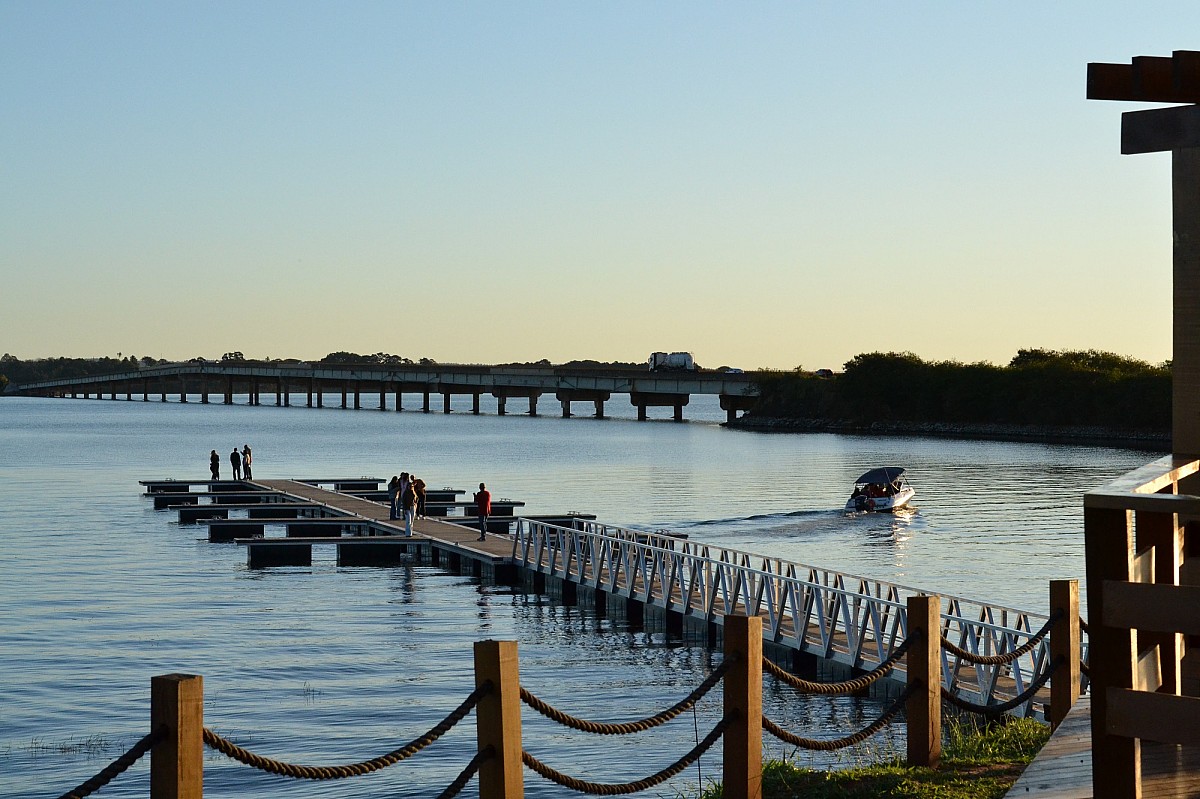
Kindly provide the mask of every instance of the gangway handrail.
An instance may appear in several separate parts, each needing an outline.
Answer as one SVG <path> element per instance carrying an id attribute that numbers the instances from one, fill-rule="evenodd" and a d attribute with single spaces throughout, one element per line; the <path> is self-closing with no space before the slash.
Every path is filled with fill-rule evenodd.
<path id="1" fill-rule="evenodd" d="M 513 559 L 527 568 L 598 589 L 615 592 L 682 614 L 717 621 L 727 612 L 764 613 L 770 640 L 841 661 L 855 668 L 867 669 L 884 661 L 907 632 L 904 597 L 932 594 L 920 589 L 738 551 L 674 539 L 662 534 L 581 521 L 570 527 L 521 518 L 514 536 Z M 1044 631 L 1050 626 L 1050 616 L 943 594 L 948 604 L 941 610 L 943 684 L 953 693 L 991 705 L 1023 692 L 1041 676 L 1052 659 Z M 1045 702 L 1020 703 L 1028 713 L 1045 713 Z"/>

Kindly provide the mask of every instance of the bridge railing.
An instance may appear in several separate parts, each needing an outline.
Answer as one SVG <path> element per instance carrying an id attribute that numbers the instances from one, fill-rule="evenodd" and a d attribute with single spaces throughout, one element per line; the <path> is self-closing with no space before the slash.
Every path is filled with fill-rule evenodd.
<path id="1" fill-rule="evenodd" d="M 919 589 L 653 533 L 580 520 L 573 528 L 521 519 L 514 537 L 514 559 L 530 570 L 638 601 L 690 618 L 718 624 L 727 616 L 745 614 L 763 617 L 765 640 L 867 671 L 886 661 L 907 635 L 906 603 L 909 597 L 929 594 Z M 1046 630 L 1051 617 L 948 595 L 941 613 L 941 636 L 945 644 L 940 655 L 942 682 L 953 698 L 985 705 L 1003 704 L 1024 693 L 1055 663 L 1055 651 Z M 1012 711 L 1058 720 L 1049 708 L 1049 692 L 1040 692 Z M 1078 695 L 1078 674 L 1059 681 L 1074 683 Z M 1052 599 L 1052 609 L 1067 601 Z"/>
<path id="2" fill-rule="evenodd" d="M 1143 739 L 1169 744 L 1200 745 L 1200 690 L 1185 642 L 1188 637 L 1200 635 L 1200 557 L 1195 556 L 1196 537 L 1200 528 L 1200 460 L 1169 455 L 1086 494 L 1084 503 L 1090 637 L 1090 674 L 1093 685 L 1092 712 L 1092 771 L 1096 799 L 1131 799 L 1141 796 L 1141 743 Z"/>

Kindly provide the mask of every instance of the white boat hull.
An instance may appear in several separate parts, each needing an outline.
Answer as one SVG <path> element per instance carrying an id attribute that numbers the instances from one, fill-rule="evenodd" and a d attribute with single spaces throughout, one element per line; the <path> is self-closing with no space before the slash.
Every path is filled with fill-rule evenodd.
<path id="1" fill-rule="evenodd" d="M 858 496 L 850 499 L 845 506 L 845 512 L 891 512 L 906 507 L 915 495 L 915 490 L 908 486 L 904 486 L 900 491 L 893 495 L 877 497 Z"/>

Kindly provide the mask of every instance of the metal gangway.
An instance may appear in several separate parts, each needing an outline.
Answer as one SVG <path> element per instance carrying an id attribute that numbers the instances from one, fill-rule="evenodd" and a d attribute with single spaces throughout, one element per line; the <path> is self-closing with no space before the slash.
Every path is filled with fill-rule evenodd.
<path id="1" fill-rule="evenodd" d="M 935 593 L 907 586 L 683 539 L 663 532 L 650 532 L 582 520 L 568 527 L 521 519 L 515 532 L 513 558 L 528 570 L 681 615 L 686 622 L 722 625 L 726 616 L 745 614 L 763 618 L 763 641 L 867 672 L 887 660 L 907 636 L 906 604 L 908 597 Z M 1049 641 L 1050 616 L 942 594 L 941 629 L 942 683 L 952 697 L 984 705 L 1002 705 L 1044 679 L 1052 663 Z M 1014 714 L 1045 718 L 1049 690 L 1011 709 Z M 895 679 L 903 681 L 903 667 L 899 665 Z"/>

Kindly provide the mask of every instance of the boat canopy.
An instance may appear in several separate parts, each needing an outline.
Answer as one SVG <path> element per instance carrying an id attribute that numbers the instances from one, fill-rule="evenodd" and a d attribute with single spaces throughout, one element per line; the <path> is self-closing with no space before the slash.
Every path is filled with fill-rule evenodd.
<path id="1" fill-rule="evenodd" d="M 896 481 L 905 473 L 905 469 L 900 467 L 879 467 L 869 471 L 857 479 L 856 484 L 888 484 Z"/>

